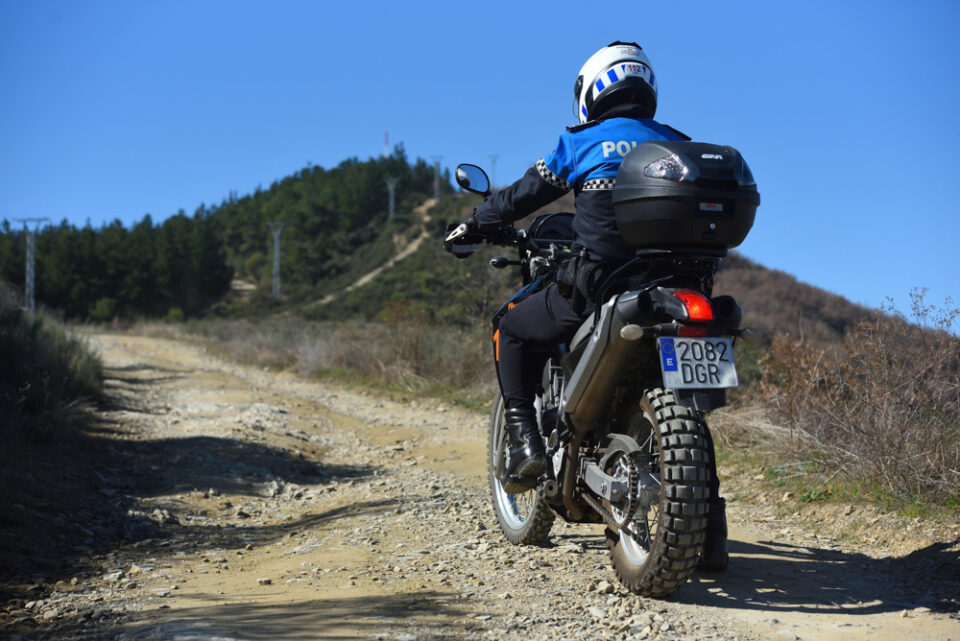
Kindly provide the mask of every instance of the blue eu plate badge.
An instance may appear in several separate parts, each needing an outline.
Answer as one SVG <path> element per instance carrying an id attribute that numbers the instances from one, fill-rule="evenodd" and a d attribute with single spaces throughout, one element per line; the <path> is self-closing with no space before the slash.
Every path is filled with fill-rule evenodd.
<path id="1" fill-rule="evenodd" d="M 662 362 L 662 368 L 664 372 L 673 371 L 677 371 L 678 368 L 676 352 L 673 338 L 665 337 L 660 340 L 660 350 Z"/>

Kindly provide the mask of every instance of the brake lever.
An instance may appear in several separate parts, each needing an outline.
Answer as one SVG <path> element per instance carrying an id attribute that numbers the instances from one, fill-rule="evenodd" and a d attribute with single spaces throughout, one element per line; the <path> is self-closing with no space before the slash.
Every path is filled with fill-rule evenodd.
<path id="1" fill-rule="evenodd" d="M 462 223 L 454 229 L 444 238 L 444 242 L 451 242 L 466 235 L 469 231 L 469 227 L 466 223 Z"/>

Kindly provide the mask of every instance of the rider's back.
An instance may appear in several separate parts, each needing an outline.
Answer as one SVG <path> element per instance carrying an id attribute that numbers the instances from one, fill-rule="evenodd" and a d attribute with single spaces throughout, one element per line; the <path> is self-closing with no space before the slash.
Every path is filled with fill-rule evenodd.
<path id="1" fill-rule="evenodd" d="M 643 142 L 662 140 L 684 140 L 685 136 L 649 118 L 613 117 L 571 128 L 561 136 L 556 149 L 551 155 L 539 162 L 537 168 L 543 178 L 561 188 L 575 190 L 576 214 L 573 225 L 576 236 L 575 251 L 583 246 L 594 260 L 622 261 L 633 257 L 634 252 L 623 239 L 616 226 L 611 197 L 615 177 L 623 159 L 630 151 Z"/>

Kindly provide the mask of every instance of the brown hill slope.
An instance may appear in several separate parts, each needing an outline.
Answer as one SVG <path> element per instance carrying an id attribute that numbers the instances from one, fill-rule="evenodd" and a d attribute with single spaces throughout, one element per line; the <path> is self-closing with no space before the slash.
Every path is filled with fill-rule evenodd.
<path id="1" fill-rule="evenodd" d="M 851 302 L 840 296 L 801 282 L 785 272 L 764 267 L 732 251 L 721 264 L 716 280 L 714 293 L 733 295 L 744 309 L 744 325 L 760 328 L 769 335 L 785 333 L 820 344 L 834 343 L 859 321 L 870 314 L 871 310 Z"/>
<path id="2" fill-rule="evenodd" d="M 744 309 L 744 325 L 759 328 L 771 337 L 775 333 L 786 333 L 822 345 L 834 343 L 859 321 L 870 314 L 871 310 L 851 302 L 840 296 L 801 282 L 787 273 L 765 267 L 734 251 L 721 263 L 713 293 L 733 295 Z M 561 211 L 574 212 L 573 193 L 571 192 L 519 223 L 526 228 L 535 215 Z"/>

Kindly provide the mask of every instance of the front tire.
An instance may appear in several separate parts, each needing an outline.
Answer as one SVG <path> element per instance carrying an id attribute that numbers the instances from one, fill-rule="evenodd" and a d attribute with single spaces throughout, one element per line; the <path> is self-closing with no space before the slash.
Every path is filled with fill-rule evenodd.
<path id="1" fill-rule="evenodd" d="M 639 506 L 627 527 L 639 536 L 634 537 L 624 530 L 606 529 L 607 544 L 615 571 L 622 584 L 635 593 L 649 597 L 665 597 L 681 587 L 694 571 L 704 542 L 709 489 L 711 451 L 705 424 L 693 410 L 677 404 L 672 391 L 657 388 L 646 392 L 640 401 L 638 409 L 629 420 L 627 431 L 641 446 L 644 452 L 641 460 L 649 461 L 649 472 L 655 475 L 659 471 L 661 487 L 657 505 Z"/>
<path id="2" fill-rule="evenodd" d="M 506 447 L 506 435 L 503 398 L 499 390 L 494 397 L 489 424 L 488 441 L 488 474 L 493 503 L 499 526 L 506 539 L 516 545 L 538 545 L 548 536 L 555 518 L 555 514 L 539 494 L 535 488 L 516 494 L 507 492 L 497 477 L 497 469 L 503 467 Z"/>

